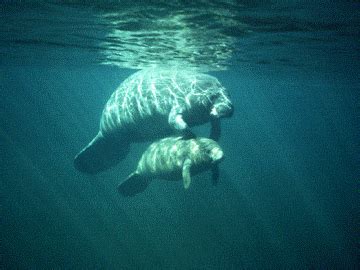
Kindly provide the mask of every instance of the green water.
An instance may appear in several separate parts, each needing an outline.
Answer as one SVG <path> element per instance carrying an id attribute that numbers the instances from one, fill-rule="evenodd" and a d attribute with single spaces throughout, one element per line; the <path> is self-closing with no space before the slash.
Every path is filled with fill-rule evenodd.
<path id="1" fill-rule="evenodd" d="M 357 28 L 347 31 L 348 35 L 335 35 L 329 26 L 329 32 L 325 34 L 336 41 L 303 39 L 304 31 L 259 32 L 237 42 L 239 56 L 227 71 L 211 71 L 230 92 L 235 109 L 233 117 L 222 122 L 222 136 L 220 142 L 226 157 L 220 165 L 220 178 L 217 186 L 212 186 L 209 172 L 194 177 L 189 190 L 184 190 L 181 182 L 154 181 L 144 193 L 132 198 L 123 198 L 116 191 L 117 184 L 133 171 L 147 143 L 134 145 L 126 159 L 113 169 L 92 177 L 77 172 L 73 166 L 73 157 L 96 134 L 103 105 L 118 85 L 134 71 L 129 69 L 81 62 L 67 64 L 64 49 L 45 44 L 46 52 L 37 47 L 29 49 L 25 44 L 9 48 L 10 55 L 6 53 L 6 34 L 2 31 L 0 71 L 0 114 L 1 268 L 10 269 L 356 269 L 359 262 L 359 90 L 360 83 L 358 54 L 359 50 L 358 38 L 351 35 Z M 348 1 L 342 9 L 334 12 L 342 20 L 355 17 L 359 7 L 357 3 Z M 285 35 L 293 41 L 287 44 L 271 43 L 268 38 Z M 69 54 L 84 57 L 82 47 L 70 47 L 64 48 Z M 209 132 L 209 125 L 194 129 L 197 134 L 206 136 Z M 19 55 L 37 56 L 42 61 L 12 57 L 17 51 Z M 60 61 L 48 56 L 58 50 Z M 351 23 L 339 24 L 351 28 Z"/>

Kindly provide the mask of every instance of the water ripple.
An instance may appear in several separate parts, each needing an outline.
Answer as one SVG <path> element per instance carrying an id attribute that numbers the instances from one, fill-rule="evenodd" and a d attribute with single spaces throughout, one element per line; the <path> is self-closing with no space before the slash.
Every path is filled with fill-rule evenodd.
<path id="1" fill-rule="evenodd" d="M 15 59 L 30 63 L 81 64 L 87 63 L 106 64 L 135 69 L 158 65 L 167 65 L 198 69 L 204 71 L 227 69 L 233 63 L 251 61 L 263 63 L 270 61 L 262 56 L 266 50 L 275 47 L 287 46 L 291 43 L 298 43 L 299 39 L 315 42 L 337 42 L 337 37 L 356 36 L 359 32 L 359 27 L 354 27 L 359 20 L 359 16 L 338 20 L 329 20 L 331 14 L 326 17 L 315 17 L 303 11 L 300 6 L 277 6 L 267 1 L 238 1 L 234 0 L 212 1 L 149 1 L 145 3 L 141 1 L 99 1 L 95 3 L 75 0 L 71 1 L 37 1 L 33 3 L 20 1 L 4 1 L 1 5 L 0 22 L 2 26 L 0 33 L 0 53 L 3 61 Z M 288 56 L 278 55 L 276 59 L 283 59 L 282 64 L 297 61 Z M 334 35 L 332 40 L 328 38 L 330 32 Z M 263 53 L 254 52 L 254 46 Z"/>

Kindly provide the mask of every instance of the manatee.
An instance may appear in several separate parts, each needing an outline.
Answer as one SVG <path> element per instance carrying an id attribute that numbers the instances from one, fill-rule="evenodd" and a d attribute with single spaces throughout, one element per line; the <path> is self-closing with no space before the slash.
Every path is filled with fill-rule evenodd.
<path id="1" fill-rule="evenodd" d="M 210 138 L 218 140 L 220 136 L 220 118 L 229 117 L 233 114 L 233 106 L 226 90 L 214 76 L 196 72 L 176 69 L 156 68 L 148 68 L 135 73 L 123 81 L 107 102 L 103 110 L 100 122 L 100 130 L 94 139 L 75 157 L 74 164 L 79 171 L 91 174 L 95 174 L 116 165 L 122 159 L 129 153 L 130 143 L 152 141 L 169 136 L 180 135 L 190 138 L 194 136 L 191 131 L 191 127 L 211 122 Z"/>
<path id="2" fill-rule="evenodd" d="M 183 139 L 183 137 L 167 137 L 151 144 L 143 154 L 137 166 L 136 171 L 130 174 L 118 187 L 118 191 L 125 196 L 133 196 L 144 191 L 153 179 L 178 180 L 182 178 L 184 188 L 188 189 L 191 182 L 191 176 L 210 169 L 212 170 L 213 178 L 213 183 L 216 184 L 219 176 L 218 169 L 218 165 L 224 156 L 222 149 L 217 142 L 211 139 L 198 137 L 191 139 Z"/>

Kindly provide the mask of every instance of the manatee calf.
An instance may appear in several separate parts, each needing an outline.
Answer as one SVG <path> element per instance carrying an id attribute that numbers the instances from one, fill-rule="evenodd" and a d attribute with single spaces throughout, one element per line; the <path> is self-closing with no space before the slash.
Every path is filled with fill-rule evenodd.
<path id="1" fill-rule="evenodd" d="M 226 90 L 215 77 L 205 74 L 190 71 L 160 68 L 149 68 L 135 73 L 126 79 L 111 96 L 106 104 L 101 116 L 99 133 L 75 158 L 74 165 L 78 170 L 86 173 L 95 174 L 111 167 L 128 154 L 130 143 L 154 140 L 175 134 L 182 135 L 192 134 L 189 128 L 209 122 L 212 124 L 210 138 L 217 140 L 220 135 L 220 118 L 232 116 L 233 106 Z"/>
<path id="2" fill-rule="evenodd" d="M 206 170 L 211 169 L 213 174 L 213 183 L 216 184 L 218 177 L 218 164 L 223 158 L 223 152 L 218 143 L 213 140 L 206 138 L 183 139 L 182 137 L 169 137 L 160 140 L 150 145 L 144 153 L 138 163 L 136 171 L 129 175 L 118 187 L 118 191 L 125 196 L 133 196 L 145 190 L 151 180 L 155 179 L 174 180 L 178 180 L 182 178 L 185 190 L 190 186 L 191 180 L 191 175 L 197 174 Z"/>

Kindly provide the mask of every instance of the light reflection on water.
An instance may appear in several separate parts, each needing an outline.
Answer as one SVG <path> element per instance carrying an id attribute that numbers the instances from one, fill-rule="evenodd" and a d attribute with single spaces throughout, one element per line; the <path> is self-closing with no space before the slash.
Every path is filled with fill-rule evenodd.
<path id="1" fill-rule="evenodd" d="M 141 69 L 146 67 L 159 65 L 180 66 L 207 71 L 223 70 L 240 62 L 254 62 L 264 64 L 276 62 L 285 65 L 297 65 L 302 59 L 294 54 L 290 55 L 284 49 L 303 42 L 314 44 L 325 44 L 337 42 L 344 36 L 355 37 L 358 30 L 356 22 L 358 16 L 330 20 L 331 8 L 313 9 L 309 8 L 305 13 L 302 5 L 288 4 L 283 6 L 265 1 L 230 1 L 169 1 L 150 1 L 145 5 L 131 1 L 99 1 L 95 3 L 87 3 L 83 1 L 37 1 L 32 3 L 16 1 L 5 2 L 1 4 L 0 22 L 2 26 L 0 33 L 0 55 L 3 62 L 8 63 L 16 61 L 27 64 L 60 65 L 105 64 L 115 65 L 124 68 Z M 265 55 L 268 51 L 272 52 L 276 48 L 280 53 L 275 59 Z"/>

